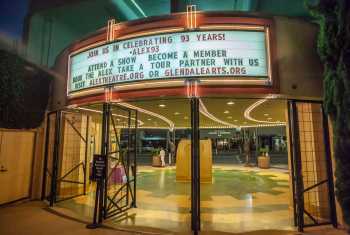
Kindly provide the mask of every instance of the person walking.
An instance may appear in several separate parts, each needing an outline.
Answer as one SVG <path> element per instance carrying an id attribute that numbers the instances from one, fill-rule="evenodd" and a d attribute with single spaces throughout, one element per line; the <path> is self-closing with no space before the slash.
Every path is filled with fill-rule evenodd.
<path id="1" fill-rule="evenodd" d="M 159 154 L 160 154 L 161 164 L 163 168 L 165 165 L 165 151 L 162 147 Z"/>
<path id="2" fill-rule="evenodd" d="M 250 162 L 249 164 L 251 152 L 250 146 L 250 142 L 249 139 L 245 139 L 243 149 L 244 147 L 244 153 L 246 157 L 246 161 L 245 166 L 250 166 Z"/>
<path id="3" fill-rule="evenodd" d="M 175 156 L 175 145 L 171 140 L 169 143 L 169 151 L 170 149 L 169 154 L 169 166 L 171 165 Z"/>

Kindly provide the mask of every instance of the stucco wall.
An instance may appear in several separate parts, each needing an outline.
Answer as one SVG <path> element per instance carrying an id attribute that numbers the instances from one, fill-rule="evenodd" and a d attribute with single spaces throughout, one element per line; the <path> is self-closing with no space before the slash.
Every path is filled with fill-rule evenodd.
<path id="1" fill-rule="evenodd" d="M 322 67 L 317 52 L 317 33 L 318 29 L 316 25 L 299 20 L 282 17 L 275 17 L 276 33 L 276 48 L 278 71 L 280 86 L 280 93 L 284 95 L 301 98 L 303 97 L 316 98 L 321 98 L 323 94 L 322 77 Z"/>

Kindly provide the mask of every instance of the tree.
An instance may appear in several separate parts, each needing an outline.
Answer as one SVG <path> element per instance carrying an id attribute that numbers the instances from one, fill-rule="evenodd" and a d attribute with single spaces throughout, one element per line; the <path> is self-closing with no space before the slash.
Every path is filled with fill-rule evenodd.
<path id="1" fill-rule="evenodd" d="M 53 77 L 41 69 L 14 54 L 4 50 L 0 50 L 0 128 L 23 129 L 28 129 L 35 128 L 41 125 L 44 119 L 45 111 L 48 103 L 50 83 L 51 83 Z"/>
<path id="2" fill-rule="evenodd" d="M 324 66 L 324 99 L 325 109 L 330 117 L 333 128 L 333 132 L 334 154 L 336 162 L 336 192 L 338 200 L 342 208 L 344 220 L 347 225 L 350 225 L 350 72 L 350 0 L 320 0 L 312 4 L 310 0 L 307 3 L 311 13 L 315 18 L 319 25 L 318 43 L 317 43 L 319 55 Z"/>

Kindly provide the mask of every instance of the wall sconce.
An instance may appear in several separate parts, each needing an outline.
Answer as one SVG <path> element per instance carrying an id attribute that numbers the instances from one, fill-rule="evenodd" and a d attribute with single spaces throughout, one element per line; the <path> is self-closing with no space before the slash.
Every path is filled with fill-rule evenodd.
<path id="1" fill-rule="evenodd" d="M 105 102 L 109 103 L 110 102 L 111 102 L 113 97 L 112 96 L 113 92 L 113 88 L 112 87 L 108 87 L 104 89 L 104 94 Z"/>
<path id="2" fill-rule="evenodd" d="M 196 5 L 187 5 L 187 11 L 186 15 L 187 21 L 187 29 L 193 29 L 197 28 L 197 10 Z"/>
<path id="3" fill-rule="evenodd" d="M 187 80 L 185 81 L 186 87 L 186 93 L 188 98 L 197 97 L 198 97 L 198 82 L 199 84 L 198 80 Z"/>
<path id="4" fill-rule="evenodd" d="M 107 42 L 111 42 L 111 41 L 115 40 L 115 35 L 116 23 L 115 19 L 110 19 L 112 20 L 108 20 L 107 25 L 107 33 L 106 38 Z"/>

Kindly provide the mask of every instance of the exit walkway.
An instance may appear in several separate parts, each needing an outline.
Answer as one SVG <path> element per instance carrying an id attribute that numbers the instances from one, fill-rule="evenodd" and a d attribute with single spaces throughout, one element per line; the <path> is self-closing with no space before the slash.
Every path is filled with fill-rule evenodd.
<path id="1" fill-rule="evenodd" d="M 0 235 L 7 235 L 64 235 L 123 235 L 154 234 L 152 235 L 161 234 L 188 235 L 190 233 L 183 233 L 179 234 L 169 233 L 145 232 L 128 232 L 106 227 L 94 230 L 89 230 L 85 228 L 85 224 L 79 221 L 63 217 L 50 212 L 45 204 L 39 201 L 20 203 L 8 206 L 0 207 Z M 308 235 L 314 235 L 318 234 L 327 235 L 346 235 L 347 233 L 342 230 L 335 230 L 329 227 L 323 227 L 322 230 L 316 230 L 303 234 Z M 278 231 L 259 231 L 244 233 L 235 233 L 235 235 L 295 235 L 300 234 L 295 232 L 288 232 Z M 200 233 L 204 235 L 212 235 L 216 234 L 221 235 L 228 235 L 229 233 L 216 233 Z"/>

